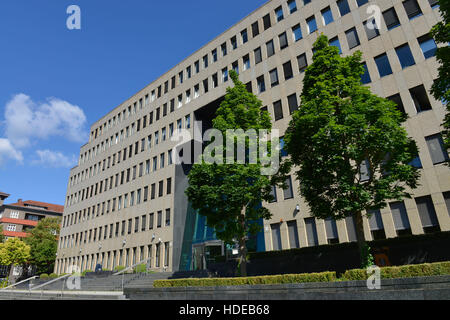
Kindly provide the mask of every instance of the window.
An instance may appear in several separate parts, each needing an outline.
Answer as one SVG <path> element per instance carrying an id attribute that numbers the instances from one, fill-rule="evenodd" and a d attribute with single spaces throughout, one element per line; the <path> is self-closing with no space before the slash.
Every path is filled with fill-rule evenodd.
<path id="1" fill-rule="evenodd" d="M 400 25 L 400 21 L 399 21 L 398 17 L 394 8 L 391 8 L 383 12 L 383 17 L 384 19 L 388 30 L 390 30 Z"/>
<path id="2" fill-rule="evenodd" d="M 289 0 L 288 3 L 288 5 L 290 13 L 291 14 L 297 11 L 296 1 L 294 0 Z"/>
<path id="3" fill-rule="evenodd" d="M 368 40 L 370 40 L 380 35 L 379 30 L 379 26 L 376 25 L 376 21 L 374 18 L 373 20 L 364 22 L 364 27 Z"/>
<path id="4" fill-rule="evenodd" d="M 221 46 L 222 55 L 224 58 L 227 54 L 227 47 L 226 43 L 223 43 Z"/>
<path id="5" fill-rule="evenodd" d="M 441 134 L 434 134 L 436 135 L 429 136 L 425 138 L 431 158 L 434 166 L 435 165 L 448 161 L 449 159 L 448 153 L 444 146 L 443 140 Z"/>
<path id="6" fill-rule="evenodd" d="M 182 70 L 179 74 L 179 83 L 182 84 L 183 82 L 183 72 Z"/>
<path id="7" fill-rule="evenodd" d="M 269 202 L 272 203 L 277 202 L 277 197 L 276 186 L 272 186 L 272 189 L 270 195 L 272 196 L 272 200 Z"/>
<path id="8" fill-rule="evenodd" d="M 337 36 L 333 38 L 329 41 L 330 46 L 336 46 L 339 50 L 339 54 L 343 53 L 342 52 L 342 51 L 338 37 Z"/>
<path id="9" fill-rule="evenodd" d="M 307 57 L 306 58 L 306 53 L 304 53 L 297 57 L 297 58 L 299 69 L 300 72 L 304 72 L 305 70 L 308 66 Z"/>
<path id="10" fill-rule="evenodd" d="M 376 64 L 381 78 L 382 77 L 392 74 L 392 70 L 387 56 L 386 53 L 383 54 L 374 58 Z"/>
<path id="11" fill-rule="evenodd" d="M 360 41 L 357 33 L 356 28 L 351 28 L 353 29 L 350 29 L 345 32 L 349 48 L 350 49 L 354 48 L 360 45 Z"/>
<path id="12" fill-rule="evenodd" d="M 391 210 L 395 228 L 398 236 L 411 235 L 411 229 L 407 212 L 405 207 L 404 202 L 395 202 L 389 204 Z"/>
<path id="13" fill-rule="evenodd" d="M 261 62 L 262 60 L 262 56 L 261 49 L 259 46 L 258 48 L 254 50 L 255 60 L 255 64 L 257 64 Z"/>
<path id="14" fill-rule="evenodd" d="M 257 80 L 258 93 L 262 93 L 263 92 L 266 90 L 265 86 L 265 82 L 263 74 L 262 76 L 258 77 Z"/>
<path id="15" fill-rule="evenodd" d="M 172 188 L 172 178 L 168 178 L 167 180 L 166 189 L 166 194 L 169 195 L 171 194 Z"/>
<path id="16" fill-rule="evenodd" d="M 251 81 L 247 83 L 246 83 L 245 87 L 246 85 L 246 90 L 251 93 L 252 93 L 252 83 Z"/>
<path id="17" fill-rule="evenodd" d="M 360 7 L 369 2 L 367 1 L 369 0 L 356 0 L 358 7 Z"/>
<path id="18" fill-rule="evenodd" d="M 439 1 L 437 0 L 429 0 L 430 7 L 431 6 L 434 10 L 434 8 L 438 8 L 439 6 Z"/>
<path id="19" fill-rule="evenodd" d="M 275 53 L 273 40 L 270 41 L 266 43 L 267 52 L 267 56 L 270 57 Z"/>
<path id="20" fill-rule="evenodd" d="M 281 100 L 275 102 L 273 106 L 274 107 L 275 121 L 277 121 L 281 119 L 283 119 L 283 113 Z"/>
<path id="21" fill-rule="evenodd" d="M 232 63 L 232 68 L 238 75 L 239 73 L 239 66 L 238 61 L 236 61 Z"/>
<path id="22" fill-rule="evenodd" d="M 243 57 L 243 60 L 244 70 L 248 70 L 250 67 L 250 59 L 249 55 L 247 55 Z"/>
<path id="23" fill-rule="evenodd" d="M 406 113 L 404 107 L 401 97 L 399 93 L 396 94 L 387 98 L 395 103 L 398 110 L 405 114 Z"/>
<path id="24" fill-rule="evenodd" d="M 19 212 L 15 211 L 11 211 L 10 214 L 10 218 L 14 219 L 18 219 L 19 217 Z"/>
<path id="25" fill-rule="evenodd" d="M 194 63 L 195 72 L 198 73 L 200 72 L 200 64 L 198 60 Z"/>
<path id="26" fill-rule="evenodd" d="M 284 200 L 291 199 L 295 196 L 293 194 L 292 181 L 291 176 L 290 176 L 286 179 L 285 183 L 286 185 L 286 189 L 283 190 L 284 194 Z"/>
<path id="27" fill-rule="evenodd" d="M 372 239 L 375 240 L 385 239 L 386 237 L 384 229 L 384 225 L 382 219 L 381 212 L 378 210 L 370 210 L 367 212 L 369 219 L 369 227 L 372 235 Z"/>
<path id="28" fill-rule="evenodd" d="M 237 40 L 236 36 L 235 36 L 231 38 L 231 45 L 233 50 L 237 49 Z"/>
<path id="29" fill-rule="evenodd" d="M 186 70 L 188 80 L 189 79 L 190 79 L 192 75 L 191 68 L 191 66 L 188 66 Z"/>
<path id="30" fill-rule="evenodd" d="M 403 69 L 409 66 L 415 65 L 415 61 L 414 59 L 411 51 L 408 44 L 407 43 L 401 46 L 400 46 L 395 49 L 401 65 Z"/>
<path id="31" fill-rule="evenodd" d="M 436 55 L 437 46 L 433 38 L 428 34 L 426 34 L 418 39 L 419 44 L 426 60 Z"/>
<path id="32" fill-rule="evenodd" d="M 218 60 L 217 49 L 214 49 L 212 52 L 212 54 L 213 62 L 216 62 Z"/>
<path id="33" fill-rule="evenodd" d="M 11 225 L 11 224 L 7 226 L 7 231 L 12 231 L 12 232 L 16 231 L 17 225 Z"/>
<path id="34" fill-rule="evenodd" d="M 303 0 L 304 5 L 306 5 L 310 3 L 311 3 L 312 0 Z"/>
<path id="35" fill-rule="evenodd" d="M 279 84 L 278 73 L 276 68 L 270 71 L 270 75 L 271 87 L 277 86 Z"/>
<path id="36" fill-rule="evenodd" d="M 170 226 L 170 221 L 171 217 L 170 213 L 170 209 L 166 209 L 166 213 L 165 226 Z"/>
<path id="37" fill-rule="evenodd" d="M 415 198 L 415 200 L 418 210 L 421 222 L 425 233 L 439 232 L 440 230 L 439 224 L 434 205 L 431 196 L 424 196 L 426 197 Z"/>
<path id="38" fill-rule="evenodd" d="M 150 213 L 149 218 L 149 230 L 152 230 L 154 227 L 154 213 Z"/>
<path id="39" fill-rule="evenodd" d="M 247 41 L 248 43 L 248 36 L 247 29 L 246 29 L 242 31 L 241 32 L 241 36 L 242 42 L 244 45 Z"/>
<path id="40" fill-rule="evenodd" d="M 353 215 L 352 215 L 345 217 L 345 222 L 348 236 L 348 240 L 351 242 L 353 242 L 357 241 L 356 230 L 356 226 L 355 221 Z"/>
<path id="41" fill-rule="evenodd" d="M 292 68 L 291 61 L 289 61 L 283 64 L 283 68 L 285 80 L 291 79 L 293 76 L 293 72 Z"/>
<path id="42" fill-rule="evenodd" d="M 283 33 L 279 35 L 280 49 L 282 50 L 287 47 L 288 47 L 288 41 L 287 36 L 285 31 L 284 33 Z"/>
<path id="43" fill-rule="evenodd" d="M 162 225 L 162 211 L 158 211 L 157 214 L 157 228 L 160 228 Z"/>
<path id="44" fill-rule="evenodd" d="M 218 77 L 217 73 L 216 73 L 212 75 L 212 87 L 215 88 L 218 86 Z"/>
<path id="45" fill-rule="evenodd" d="M 427 93 L 423 85 L 419 85 L 419 86 L 413 88 L 409 90 L 410 93 L 414 103 L 417 113 L 418 113 L 432 109 L 431 105 L 429 101 Z"/>
<path id="46" fill-rule="evenodd" d="M 288 102 L 290 114 L 291 114 L 298 109 L 298 103 L 296 94 L 295 93 L 289 96 L 288 97 Z"/>
<path id="47" fill-rule="evenodd" d="M 330 7 L 324 8 L 321 12 L 323 20 L 323 24 L 326 25 L 327 25 L 333 22 L 334 21 L 332 13 Z"/>
<path id="48" fill-rule="evenodd" d="M 300 40 L 301 38 L 302 40 L 302 33 L 301 29 L 300 24 L 298 24 L 292 28 L 293 35 L 294 41 L 295 42 Z"/>
<path id="49" fill-rule="evenodd" d="M 418 3 L 417 0 L 407 0 L 403 2 L 403 5 L 408 16 L 408 17 L 410 20 L 422 15 L 422 12 Z"/>
<path id="50" fill-rule="evenodd" d="M 151 187 L 151 200 L 155 199 L 156 193 L 156 184 L 152 184 Z"/>
<path id="51" fill-rule="evenodd" d="M 318 244 L 317 230 L 316 227 L 315 218 L 304 218 L 306 231 L 307 236 L 308 246 L 317 246 Z"/>
<path id="52" fill-rule="evenodd" d="M 265 30 L 269 29 L 271 27 L 271 23 L 270 14 L 267 14 L 267 15 L 263 17 L 263 21 L 264 29 Z"/>
<path id="53" fill-rule="evenodd" d="M 338 0 L 337 3 L 341 17 L 344 16 L 350 12 L 350 9 L 348 4 L 348 0 Z"/>
<path id="54" fill-rule="evenodd" d="M 278 22 L 283 20 L 284 18 L 283 10 L 281 6 L 279 6 L 279 7 L 275 9 L 275 13 L 277 21 Z"/>
<path id="55" fill-rule="evenodd" d="M 223 70 L 222 68 L 222 82 L 224 82 L 228 81 L 228 68 L 224 68 Z"/>
<path id="56" fill-rule="evenodd" d="M 253 23 L 251 27 L 252 27 L 252 36 L 255 37 L 258 35 L 259 35 L 259 26 L 258 22 L 254 22 L 256 23 Z"/>
<path id="57" fill-rule="evenodd" d="M 308 26 L 308 33 L 310 34 L 317 30 L 317 24 L 314 16 L 310 16 L 306 21 Z"/>
<path id="58" fill-rule="evenodd" d="M 334 244 L 339 243 L 336 221 L 334 219 L 330 218 L 323 220 L 325 221 L 326 237 L 327 235 L 328 244 Z"/>
<path id="59" fill-rule="evenodd" d="M 364 84 L 370 83 L 371 81 L 371 79 L 368 69 L 367 65 L 364 61 L 363 66 L 365 72 L 361 76 L 361 82 Z"/>
<path id="60" fill-rule="evenodd" d="M 295 248 L 299 248 L 299 241 L 298 234 L 297 221 L 295 220 L 287 222 L 289 239 L 289 245 L 291 249 Z"/>
<path id="61" fill-rule="evenodd" d="M 275 224 L 271 224 L 272 242 L 273 246 L 273 250 L 276 251 L 281 250 L 282 248 L 281 238 L 280 225 L 279 223 Z"/>

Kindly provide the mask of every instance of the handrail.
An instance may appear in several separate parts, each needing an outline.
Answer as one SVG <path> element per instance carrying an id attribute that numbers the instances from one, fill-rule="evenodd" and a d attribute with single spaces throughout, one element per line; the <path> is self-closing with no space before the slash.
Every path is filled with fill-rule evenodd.
<path id="1" fill-rule="evenodd" d="M 141 261 L 129 267 L 125 268 L 125 269 L 113 274 L 113 276 L 119 275 L 124 273 L 134 268 L 135 267 L 144 263 L 147 263 L 150 259 L 151 261 L 151 258 L 147 258 L 147 259 Z"/>
<path id="2" fill-rule="evenodd" d="M 14 284 L 1 289 L 0 290 L 1 291 L 3 291 L 10 288 L 14 287 L 20 284 L 24 283 L 28 281 L 30 281 L 36 278 L 38 278 L 38 276 L 34 276 L 32 277 L 31 277 L 21 281 Z"/>
<path id="3" fill-rule="evenodd" d="M 72 276 L 72 274 L 67 274 L 47 282 L 46 282 L 43 284 L 32 288 L 31 290 L 35 290 L 46 286 L 50 284 L 60 280 L 64 278 L 66 278 Z"/>

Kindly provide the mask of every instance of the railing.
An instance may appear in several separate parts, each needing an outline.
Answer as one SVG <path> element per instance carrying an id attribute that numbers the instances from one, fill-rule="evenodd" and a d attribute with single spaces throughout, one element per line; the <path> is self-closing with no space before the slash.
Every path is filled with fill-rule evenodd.
<path id="1" fill-rule="evenodd" d="M 122 291 L 123 293 L 124 283 L 124 275 L 127 271 L 132 270 L 137 266 L 145 263 L 146 265 L 147 263 L 147 262 L 151 260 L 151 258 L 147 258 L 147 259 L 141 261 L 133 265 L 113 274 L 113 276 L 122 275 L 122 279 L 121 284 Z"/>
<path id="2" fill-rule="evenodd" d="M 31 277 L 16 283 L 1 289 L 0 290 L 1 291 L 3 291 L 14 287 L 20 284 L 33 280 L 33 279 L 38 278 L 38 276 L 34 276 L 32 277 Z"/>
<path id="3" fill-rule="evenodd" d="M 67 274 L 52 280 L 44 283 L 35 287 L 34 287 L 30 290 L 36 290 L 44 287 L 58 281 L 68 277 L 72 276 L 72 274 Z"/>

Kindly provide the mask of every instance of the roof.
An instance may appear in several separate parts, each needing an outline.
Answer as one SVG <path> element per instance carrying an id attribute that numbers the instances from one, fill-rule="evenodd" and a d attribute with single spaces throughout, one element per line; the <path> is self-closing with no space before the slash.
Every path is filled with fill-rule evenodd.
<path id="1" fill-rule="evenodd" d="M 62 205 L 53 204 L 49 203 L 42 202 L 30 200 L 24 201 L 20 200 L 16 203 L 9 204 L 10 206 L 29 207 L 37 207 L 43 210 L 51 211 L 61 213 L 63 213 L 64 209 L 64 206 Z"/>
<path id="2" fill-rule="evenodd" d="M 8 198 L 8 197 L 11 195 L 0 191 L 0 197 L 4 199 Z"/>

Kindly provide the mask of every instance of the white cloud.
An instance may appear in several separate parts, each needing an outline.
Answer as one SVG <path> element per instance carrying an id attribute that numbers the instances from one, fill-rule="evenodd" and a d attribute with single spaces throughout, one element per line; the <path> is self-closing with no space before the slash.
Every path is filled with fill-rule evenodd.
<path id="1" fill-rule="evenodd" d="M 21 162 L 23 161 L 23 157 L 22 153 L 14 148 L 11 143 L 8 139 L 0 138 L 0 166 L 7 158 L 17 160 L 15 161 Z"/>
<path id="2" fill-rule="evenodd" d="M 37 150 L 36 153 L 39 159 L 31 161 L 34 165 L 42 165 L 47 167 L 58 168 L 71 168 L 77 164 L 77 158 L 73 155 L 72 157 L 68 157 L 61 153 L 62 152 L 47 150 Z"/>
<path id="3" fill-rule="evenodd" d="M 30 97 L 24 94 L 16 94 L 7 104 L 5 110 L 5 129 L 6 136 L 16 148 L 23 148 L 28 146 L 37 140 L 42 139 L 46 139 L 52 136 L 60 136 L 75 142 L 82 142 L 88 140 L 88 135 L 84 128 L 86 121 L 86 117 L 82 109 L 65 101 L 55 98 L 48 98 L 45 103 L 36 103 L 32 101 Z"/>

